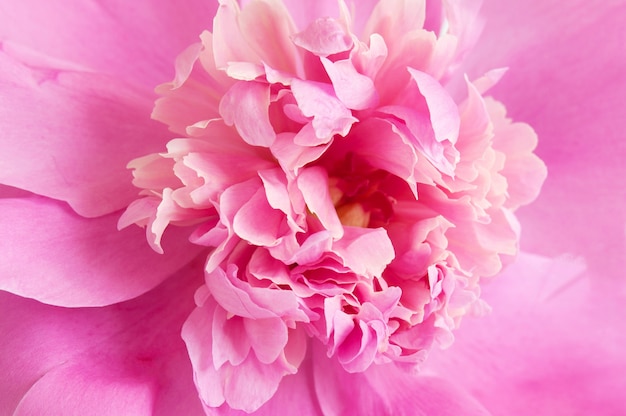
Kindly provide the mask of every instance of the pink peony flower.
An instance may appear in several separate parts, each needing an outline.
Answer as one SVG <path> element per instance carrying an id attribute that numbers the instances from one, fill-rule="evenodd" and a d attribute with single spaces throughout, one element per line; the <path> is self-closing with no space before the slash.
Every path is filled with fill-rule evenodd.
<path id="1" fill-rule="evenodd" d="M 577 21 L 555 4 L 532 2 L 521 6 L 474 2 L 369 1 L 350 4 L 340 1 L 301 2 L 272 0 L 187 2 L 184 6 L 145 0 L 129 5 L 67 1 L 62 15 L 37 0 L 0 7 L 4 104 L 0 105 L 0 122 L 4 123 L 0 202 L 3 206 L 0 330 L 7 335 L 1 358 L 1 414 L 296 414 L 413 414 L 438 415 L 620 413 L 626 363 L 619 311 L 626 292 L 617 272 L 624 259 L 624 215 L 619 108 L 626 83 L 623 59 L 615 58 L 625 8 L 616 2 L 584 7 Z M 533 151 L 538 141 L 532 127 L 512 119 L 529 121 L 541 137 L 538 150 L 550 170 L 545 190 L 533 206 L 520 210 L 521 227 L 512 212 L 535 199 L 547 172 Z M 603 64 L 607 77 L 595 77 L 595 64 Z M 517 255 L 520 229 L 527 254 Z M 174 66 L 175 81 L 162 84 Z M 604 139 L 609 146 L 586 146 Z"/>

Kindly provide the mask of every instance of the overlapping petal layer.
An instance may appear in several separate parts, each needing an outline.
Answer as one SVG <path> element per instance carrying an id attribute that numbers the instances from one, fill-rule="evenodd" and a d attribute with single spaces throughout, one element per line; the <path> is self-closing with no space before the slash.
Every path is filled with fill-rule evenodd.
<path id="1" fill-rule="evenodd" d="M 61 15 L 39 1 L 0 7 L 4 104 L 0 108 L 4 137 L 0 182 L 4 208 L 1 289 L 61 306 L 96 306 L 140 298 L 101 309 L 60 309 L 4 293 L 2 331 L 10 335 L 0 361 L 5 377 L 0 411 L 21 414 L 69 413 L 106 414 L 99 404 L 105 396 L 111 413 L 176 414 L 211 414 L 279 413 L 344 414 L 347 409 L 385 414 L 523 414 L 531 403 L 536 414 L 595 412 L 620 414 L 619 390 L 624 365 L 618 321 L 623 292 L 618 272 L 624 260 L 620 119 L 624 61 L 616 55 L 624 5 L 612 1 L 591 8 L 574 2 L 568 14 L 558 2 L 528 2 L 522 7 L 487 1 L 485 36 L 471 55 L 481 24 L 476 2 L 364 1 L 356 4 L 262 0 L 191 3 L 141 2 L 123 8 L 114 1 L 67 3 Z M 496 309 L 492 318 L 463 323 L 453 347 L 422 364 L 432 345 L 449 346 L 463 315 L 484 313 L 488 308 L 480 298 L 485 276 L 496 275 L 516 252 L 520 226 L 510 212 L 534 199 L 546 174 L 542 163 L 532 152 L 538 140 L 528 125 L 510 122 L 509 116 L 531 122 L 541 136 L 539 151 L 553 174 L 537 208 L 521 211 L 526 247 L 549 254 L 569 251 L 587 256 L 594 291 L 606 297 L 585 296 L 584 280 L 547 298 L 536 298 L 549 274 L 570 275 L 569 263 L 524 256 L 509 273 L 520 285 L 486 288 L 485 299 Z M 143 197 L 128 208 L 119 225 L 144 224 L 150 245 L 167 256 L 159 259 L 138 242 L 137 230 L 111 232 L 117 211 L 133 198 L 126 161 L 150 152 L 130 164 Z M 174 57 L 202 32 L 199 43 L 189 46 L 177 59 L 175 81 L 160 86 L 153 117 L 167 125 L 176 139 L 148 118 L 152 87 L 170 74 Z M 488 69 L 511 65 L 506 79 L 491 91 L 509 107 L 483 95 L 502 74 Z M 204 266 L 179 269 L 201 250 L 210 254 Z M 494 350 L 475 351 L 486 338 Z M 520 355 L 533 367 L 516 368 Z M 198 392 L 192 388 L 190 358 Z M 171 275 L 164 285 L 141 296 Z M 529 49 L 542 59 L 528 59 Z M 589 360 L 596 350 L 602 359 Z"/>

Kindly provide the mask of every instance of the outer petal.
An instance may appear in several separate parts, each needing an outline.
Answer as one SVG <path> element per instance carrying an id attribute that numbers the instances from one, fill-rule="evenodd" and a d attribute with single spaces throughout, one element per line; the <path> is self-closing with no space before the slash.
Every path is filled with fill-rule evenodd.
<path id="1" fill-rule="evenodd" d="M 98 306 L 118 302 L 135 297 L 153 288 L 193 258 L 200 251 L 188 245 L 177 244 L 169 247 L 167 258 L 153 252 L 145 242 L 144 231 L 136 227 L 118 233 L 116 226 L 119 213 L 95 219 L 84 219 L 71 212 L 66 205 L 45 198 L 33 196 L 29 198 L 0 198 L 0 250 L 2 257 L 0 264 L 0 289 L 22 296 L 34 298 L 42 302 L 62 306 Z M 176 242 L 185 239 L 187 231 L 172 230 L 171 236 Z"/>
<path id="2" fill-rule="evenodd" d="M 167 131 L 149 118 L 151 103 L 149 95 L 135 91 L 129 85 L 112 78 L 91 73 L 60 69 L 51 65 L 48 58 L 37 58 L 36 67 L 28 67 L 0 51 L 0 70 L 4 75 L 0 81 L 0 88 L 3 94 L 3 104 L 0 108 L 0 127 L 3 131 L 0 149 L 3 158 L 0 162 L 0 182 L 46 196 L 67 201 L 76 211 L 85 216 L 103 215 L 125 207 L 138 193 L 131 183 L 132 176 L 125 166 L 131 159 L 164 148 Z"/>
<path id="3" fill-rule="evenodd" d="M 481 405 L 465 392 L 444 379 L 411 375 L 400 370 L 392 365 L 373 365 L 365 373 L 348 374 L 336 361 L 327 358 L 322 348 L 318 347 L 313 359 L 315 387 L 324 414 L 330 416 L 352 414 L 364 414 L 412 416 L 485 416 L 489 414 Z"/>
<path id="4" fill-rule="evenodd" d="M 521 415 L 587 415 L 591 414 L 616 415 L 623 414 L 623 392 L 626 387 L 626 355 L 621 347 L 626 341 L 626 326 L 623 320 L 623 305 L 626 298 L 625 285 L 610 288 L 612 296 L 606 296 L 607 289 L 598 284 L 598 280 L 580 274 L 584 267 L 581 262 L 571 258 L 551 260 L 537 256 L 524 255 L 490 285 L 484 285 L 483 298 L 494 308 L 491 315 L 477 319 L 466 318 L 455 334 L 456 341 L 449 350 L 433 352 L 425 364 L 425 371 L 434 371 L 456 381 L 470 391 L 494 414 Z M 592 284 L 598 290 L 589 290 Z"/>
<path id="5" fill-rule="evenodd" d="M 59 4 L 41 0 L 26 0 L 18 3 L 4 2 L 0 5 L 0 40 L 18 43 L 38 52 L 44 52 L 56 58 L 71 62 L 83 68 L 111 75 L 150 90 L 155 86 L 171 77 L 173 60 L 183 49 L 196 40 L 202 30 L 211 28 L 211 20 L 217 7 L 217 1 L 190 0 L 183 3 L 175 3 L 165 0 L 141 0 L 130 3 L 122 0 L 87 1 L 69 0 L 63 2 L 62 13 L 59 12 Z"/>
<path id="6" fill-rule="evenodd" d="M 484 34 L 471 58 L 470 72 L 478 76 L 486 69 L 506 65 L 512 69 L 492 91 L 495 96 L 506 103 L 509 115 L 516 120 L 522 120 L 533 126 L 539 137 L 537 153 L 548 165 L 548 178 L 538 199 L 528 208 L 519 211 L 519 216 L 523 227 L 522 248 L 550 255 L 568 252 L 586 256 L 592 270 L 615 279 L 621 279 L 626 252 L 624 229 L 626 222 L 626 142 L 624 138 L 626 123 L 624 98 L 626 94 L 626 54 L 624 50 L 626 7 L 623 1 L 586 2 L 578 0 L 564 3 L 557 0 L 505 3 L 494 0 L 485 2 L 486 25 Z"/>
<path id="7" fill-rule="evenodd" d="M 3 335 L 3 346 L 0 355 L 0 392 L 0 414 L 33 415 L 47 414 L 80 415 L 162 415 L 182 414 L 195 416 L 202 413 L 192 381 L 190 366 L 184 345 L 179 335 L 182 322 L 193 307 L 193 289 L 199 284 L 192 277 L 202 275 L 200 263 L 183 271 L 165 284 L 138 299 L 104 308 L 68 309 L 49 306 L 0 291 L 0 330 Z"/>

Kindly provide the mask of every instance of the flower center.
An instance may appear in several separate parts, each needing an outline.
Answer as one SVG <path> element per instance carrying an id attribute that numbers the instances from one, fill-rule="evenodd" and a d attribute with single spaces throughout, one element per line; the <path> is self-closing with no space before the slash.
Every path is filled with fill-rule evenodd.
<path id="1" fill-rule="evenodd" d="M 388 175 L 385 171 L 376 171 L 366 176 L 360 175 L 353 175 L 341 177 L 331 177 L 329 181 L 330 195 L 342 225 L 368 228 L 375 228 L 387 225 L 393 215 L 395 199 L 381 190 L 381 184 Z"/>

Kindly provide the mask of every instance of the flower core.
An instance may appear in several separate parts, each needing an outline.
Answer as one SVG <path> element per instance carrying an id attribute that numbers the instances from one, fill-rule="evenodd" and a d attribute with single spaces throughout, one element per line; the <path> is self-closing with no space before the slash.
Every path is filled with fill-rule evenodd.
<path id="1" fill-rule="evenodd" d="M 536 197 L 546 172 L 542 162 L 532 153 L 537 141 L 532 129 L 506 118 L 503 105 L 482 95 L 495 81 L 495 71 L 473 82 L 466 81 L 463 95 L 451 92 L 450 81 L 463 76 L 454 72 L 471 43 L 472 28 L 459 21 L 429 21 L 424 2 L 380 1 L 362 25 L 341 0 L 337 16 L 324 16 L 299 27 L 280 0 L 251 0 L 242 9 L 235 1 L 223 0 L 212 29 L 179 56 L 175 81 L 159 86 L 153 117 L 167 124 L 176 136 L 163 151 L 130 162 L 141 197 L 129 206 L 119 225 L 145 225 L 149 243 L 159 252 L 161 236 L 168 226 L 194 227 L 190 242 L 208 247 L 204 285 L 196 292 L 196 308 L 183 329 L 202 399 L 207 406 L 229 405 L 250 412 L 272 397 L 282 377 L 296 372 L 311 343 L 318 343 L 349 372 L 366 371 L 372 364 L 394 362 L 418 365 L 433 345 L 448 346 L 463 315 L 481 313 L 488 307 L 480 300 L 480 281 L 499 272 L 505 259 L 516 254 L 519 235 L 512 211 Z M 238 373 L 259 388 L 254 396 L 232 384 Z M 446 5 L 435 16 L 455 15 L 455 5 Z"/>

